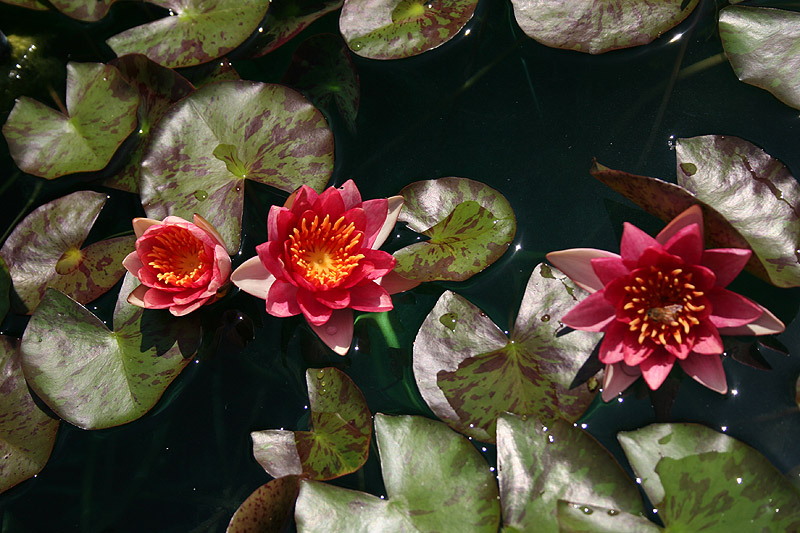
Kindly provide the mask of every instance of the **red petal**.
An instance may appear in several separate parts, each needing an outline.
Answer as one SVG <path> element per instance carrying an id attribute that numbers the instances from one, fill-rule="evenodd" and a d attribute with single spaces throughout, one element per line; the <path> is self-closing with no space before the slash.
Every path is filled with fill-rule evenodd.
<path id="1" fill-rule="evenodd" d="M 371 281 L 360 285 L 350 288 L 350 308 L 357 310 L 371 312 L 381 312 L 391 310 L 393 307 L 391 297 L 386 289 Z"/>
<path id="2" fill-rule="evenodd" d="M 713 271 L 716 277 L 716 285 L 720 287 L 725 287 L 736 278 L 745 266 L 752 253 L 750 249 L 731 248 L 726 249 L 709 249 L 704 251 L 701 261 L 701 264 Z"/>
<path id="3" fill-rule="evenodd" d="M 389 253 L 378 250 L 362 249 L 361 252 L 366 257 L 361 261 L 370 263 L 372 267 L 371 271 L 369 272 L 368 279 L 376 279 L 385 275 L 394 269 L 396 262 L 396 258 Z"/>
<path id="4" fill-rule="evenodd" d="M 599 359 L 602 363 L 607 364 L 617 363 L 623 360 L 624 354 L 624 340 L 628 329 L 627 325 L 621 322 L 615 321 L 608 328 L 601 344 L 599 354 Z"/>
<path id="5" fill-rule="evenodd" d="M 654 352 L 659 350 L 659 348 L 654 348 L 654 344 L 646 339 L 640 345 L 638 341 L 639 331 L 626 331 L 626 339 L 623 345 L 625 363 L 629 366 L 637 366 L 653 354 Z"/>
<path id="6" fill-rule="evenodd" d="M 335 222 L 337 219 L 345 213 L 345 204 L 338 189 L 329 186 L 319 197 L 313 205 L 313 209 L 320 217 L 321 221 L 325 215 L 329 215 L 331 223 Z"/>
<path id="7" fill-rule="evenodd" d="M 291 210 L 278 206 L 272 206 L 268 215 L 268 237 L 270 241 L 284 242 L 288 238 L 290 233 L 295 226 L 298 219 L 296 215 Z"/>
<path id="8" fill-rule="evenodd" d="M 267 270 L 277 279 L 289 281 L 285 267 L 282 261 L 283 251 L 283 243 L 278 241 L 269 241 L 260 245 L 256 246 L 256 252 L 261 262 Z"/>
<path id="9" fill-rule="evenodd" d="M 362 198 L 358 189 L 353 180 L 349 179 L 338 189 L 344 204 L 345 211 L 362 204 Z"/>
<path id="10" fill-rule="evenodd" d="M 632 224 L 625 222 L 621 242 L 620 248 L 622 259 L 629 268 L 634 268 L 643 252 L 650 247 L 654 247 L 661 249 L 660 244 L 652 237 Z"/>
<path id="11" fill-rule="evenodd" d="M 719 355 L 723 353 L 724 347 L 718 330 L 708 320 L 704 320 L 692 330 L 695 334 L 695 340 L 692 352 L 703 355 Z"/>
<path id="12" fill-rule="evenodd" d="M 664 248 L 668 253 L 679 256 L 688 264 L 698 264 L 701 259 L 703 251 L 703 244 L 699 227 L 695 224 L 683 228 L 674 235 L 664 244 Z"/>
<path id="13" fill-rule="evenodd" d="M 310 324 L 319 326 L 327 323 L 331 316 L 332 310 L 331 308 L 317 301 L 314 293 L 301 289 L 297 290 L 297 304 L 307 320 Z"/>
<path id="14" fill-rule="evenodd" d="M 364 202 L 361 206 L 366 214 L 366 222 L 364 232 L 366 241 L 363 247 L 370 248 L 374 248 L 374 244 L 379 233 L 380 233 L 388 214 L 389 203 L 387 199 L 377 199 Z"/>
<path id="15" fill-rule="evenodd" d="M 562 318 L 562 322 L 571 328 L 587 331 L 604 331 L 609 324 L 615 319 L 615 307 L 607 301 L 603 291 L 592 293 L 574 307 Z"/>
<path id="16" fill-rule="evenodd" d="M 679 361 L 679 364 L 686 373 L 698 382 L 710 389 L 723 394 L 727 393 L 727 386 L 726 377 L 720 357 L 717 355 L 706 355 L 692 354 L 685 360 Z"/>
<path id="17" fill-rule="evenodd" d="M 619 256 L 614 257 L 609 257 L 595 258 L 591 259 L 591 267 L 604 286 L 608 284 L 617 278 L 624 277 L 630 274 L 630 270 L 625 265 Z"/>
<path id="18" fill-rule="evenodd" d="M 318 195 L 316 191 L 306 185 L 302 185 L 296 193 L 292 204 L 290 208 L 292 212 L 297 216 L 301 215 L 307 211 L 313 211 L 313 206 L 316 202 L 318 198 Z"/>
<path id="19" fill-rule="evenodd" d="M 191 303 L 186 305 L 174 305 L 169 308 L 170 313 L 175 316 L 184 316 L 194 311 L 200 307 L 204 305 L 209 301 L 210 297 L 198 299 Z"/>
<path id="20" fill-rule="evenodd" d="M 626 389 L 634 382 L 638 379 L 641 374 L 639 367 L 630 367 L 622 363 L 606 365 L 603 387 L 602 396 L 603 401 L 608 402 L 615 398 L 617 395 Z"/>
<path id="21" fill-rule="evenodd" d="M 314 292 L 314 298 L 320 303 L 332 309 L 344 309 L 350 305 L 350 294 L 348 290 L 335 288 L 325 291 Z"/>
<path id="22" fill-rule="evenodd" d="M 718 328 L 727 327 L 736 327 L 744 325 L 757 320 L 763 313 L 761 306 L 738 294 L 722 288 L 716 288 L 707 293 L 707 296 L 712 305 L 712 311 L 710 317 L 711 323 Z"/>
<path id="23" fill-rule="evenodd" d="M 773 314 L 765 308 L 762 307 L 762 315 L 755 321 L 743 326 L 728 328 L 718 328 L 721 335 L 767 335 L 780 333 L 785 330 L 785 325 Z"/>
<path id="24" fill-rule="evenodd" d="M 662 349 L 655 349 L 651 355 L 640 364 L 643 377 L 651 390 L 655 390 L 659 388 L 670 372 L 675 362 L 675 357 Z"/>
<path id="25" fill-rule="evenodd" d="M 685 227 L 689 226 L 693 224 L 697 224 L 700 231 L 700 242 L 704 243 L 703 226 L 703 218 L 701 209 L 699 205 L 694 205 L 679 214 L 656 236 L 656 240 L 663 245 L 674 235 Z"/>
<path id="26" fill-rule="evenodd" d="M 269 289 L 266 300 L 266 311 L 273 316 L 282 317 L 294 316 L 301 313 L 301 310 L 297 303 L 297 287 L 290 283 L 280 280 L 276 280 Z"/>

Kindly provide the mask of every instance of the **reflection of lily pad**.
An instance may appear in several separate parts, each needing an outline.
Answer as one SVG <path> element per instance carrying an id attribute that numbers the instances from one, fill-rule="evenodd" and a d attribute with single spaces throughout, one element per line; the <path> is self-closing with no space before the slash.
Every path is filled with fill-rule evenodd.
<path id="1" fill-rule="evenodd" d="M 259 463 L 273 477 L 302 474 L 312 479 L 332 479 L 353 472 L 362 466 L 368 454 L 371 420 L 369 410 L 361 392 L 347 375 L 334 368 L 307 370 L 306 374 L 313 431 L 292 431 L 276 430 L 258 431 L 252 433 L 254 455 Z"/>
<path id="2" fill-rule="evenodd" d="M 291 516 L 299 488 L 299 482 L 300 476 L 286 476 L 271 481 L 255 490 L 240 506 L 234 514 L 227 528 L 225 533 L 242 533 L 261 532 L 284 531 L 284 527 Z"/>
<path id="3" fill-rule="evenodd" d="M 62 13 L 72 18 L 87 22 L 93 22 L 102 19 L 107 13 L 112 4 L 117 0 L 50 0 L 53 6 Z"/>
<path id="4" fill-rule="evenodd" d="M 218 229 L 232 254 L 239 249 L 245 178 L 291 192 L 304 183 L 320 191 L 331 176 L 333 165 L 333 137 L 322 114 L 300 94 L 284 86 L 243 81 L 227 81 L 203 87 L 168 110 L 152 133 L 150 143 L 142 161 L 141 196 L 148 217 L 157 219 L 173 214 L 188 219 L 197 212 Z M 243 169 L 244 173 L 234 172 L 230 169 Z"/>
<path id="5" fill-rule="evenodd" d="M 496 533 L 500 517 L 497 484 L 485 460 L 467 439 L 449 430 L 444 424 L 421 417 L 403 416 L 393 417 L 377 414 L 375 418 L 375 429 L 387 499 L 314 481 L 302 481 L 295 512 L 298 532 L 329 532 L 333 523 L 342 531 L 454 531 L 454 524 L 459 531 Z"/>
<path id="6" fill-rule="evenodd" d="M 413 364 L 415 378 L 423 398 L 437 416 L 460 432 L 484 441 L 494 441 L 496 417 L 507 411 L 523 415 L 535 415 L 546 421 L 562 416 L 574 421 L 583 413 L 595 396 L 596 380 L 570 390 L 570 384 L 602 335 L 595 333 L 576 331 L 556 337 L 561 327 L 559 319 L 573 307 L 583 292 L 557 271 L 544 265 L 538 265 L 528 282 L 513 331 L 507 336 L 479 309 L 461 297 L 449 291 L 443 294 L 420 328 L 414 343 Z"/>
<path id="7" fill-rule="evenodd" d="M 419 282 L 438 280 L 462 281 L 481 271 L 503 255 L 516 233 L 516 220 L 508 201 L 497 191 L 479 182 L 467 179 L 451 177 L 412 183 L 399 192 L 406 199 L 398 221 L 408 223 L 409 228 L 430 238 L 426 241 L 413 244 L 394 253 L 397 263 L 394 271 L 406 278 Z"/>
<path id="8" fill-rule="evenodd" d="M 313 22 L 324 15 L 342 6 L 343 0 L 305 0 L 301 2 L 294 0 L 273 0 L 262 25 L 252 44 L 254 57 L 260 57 L 276 49 L 287 42 Z"/>
<path id="9" fill-rule="evenodd" d="M 340 16 L 339 25 L 341 33 L 350 48 L 358 55 L 374 59 L 396 59 L 416 55 L 437 47 L 453 38 L 466 24 L 472 16 L 478 0 L 393 0 L 345 0 Z"/>

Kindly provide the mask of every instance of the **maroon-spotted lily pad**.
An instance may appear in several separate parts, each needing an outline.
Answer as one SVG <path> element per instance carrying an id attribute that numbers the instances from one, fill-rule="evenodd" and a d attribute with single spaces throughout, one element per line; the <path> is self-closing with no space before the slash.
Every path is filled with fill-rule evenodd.
<path id="1" fill-rule="evenodd" d="M 234 514 L 227 528 L 225 533 L 245 533 L 283 531 L 285 525 L 291 517 L 299 489 L 300 476 L 286 476 L 271 481 L 255 490 L 240 506 Z"/>
<path id="2" fill-rule="evenodd" d="M 5 318 L 10 306 L 10 301 L 9 299 L 12 282 L 7 265 L 4 259 L 0 255 L 0 324 Z"/>
<path id="3" fill-rule="evenodd" d="M 701 531 L 706 530 L 739 531 L 745 523 L 749 531 L 800 531 L 800 495 L 787 479 L 764 457 L 751 447 L 728 436 L 700 425 L 699 424 L 655 424 L 635 431 L 618 433 L 618 440 L 649 498 L 668 531 Z"/>
<path id="4" fill-rule="evenodd" d="M 170 10 L 170 16 L 125 31 L 110 38 L 106 42 L 117 55 L 141 53 L 160 65 L 171 68 L 186 67 L 205 63 L 222 56 L 233 50 L 248 38 L 258 27 L 270 4 L 263 0 L 148 0 L 154 4 Z"/>
<path id="5" fill-rule="evenodd" d="M 113 316 L 114 330 L 109 330 L 104 323 L 83 306 L 56 290 L 49 289 L 31 317 L 22 339 L 21 350 L 23 371 L 30 387 L 51 409 L 68 422 L 85 429 L 101 429 L 128 423 L 142 416 L 154 406 L 171 383 L 191 360 L 200 343 L 200 328 L 190 319 L 173 317 L 163 310 L 145 310 L 127 303 L 126 298 L 139 282 L 127 273 Z"/>
<path id="6" fill-rule="evenodd" d="M 41 471 L 50 456 L 56 437 L 59 422 L 46 414 L 36 405 L 28 390 L 19 361 L 19 341 L 0 334 L 0 454 L 4 458 L 0 463 L 0 493 L 31 477 Z"/>
<path id="7" fill-rule="evenodd" d="M 47 10 L 50 8 L 38 0 L 0 0 L 3 3 L 7 4 L 21 7 L 29 9 L 41 11 Z"/>
<path id="8" fill-rule="evenodd" d="M 276 49 L 287 42 L 313 22 L 324 15 L 341 7 L 344 0 L 307 0 L 300 2 L 293 0 L 273 0 L 262 25 L 259 29 L 253 44 L 253 57 L 260 57 Z"/>
<path id="9" fill-rule="evenodd" d="M 150 143 L 142 162 L 140 187 L 142 202 L 148 217 L 160 220 L 169 214 L 189 219 L 197 212 L 218 229 L 232 255 L 239 249 L 245 178 L 291 192 L 304 184 L 321 191 L 332 173 L 334 152 L 333 137 L 322 114 L 300 94 L 284 86 L 244 81 L 227 81 L 204 86 L 168 110 L 151 134 Z"/>
<path id="10" fill-rule="evenodd" d="M 239 74 L 227 58 L 220 58 L 220 59 L 191 69 L 185 73 L 193 85 L 197 88 L 213 83 L 221 81 L 232 81 L 241 79 Z"/>
<path id="11" fill-rule="evenodd" d="M 450 291 L 444 293 L 424 321 L 415 339 L 413 351 L 413 367 L 416 381 L 423 398 L 437 416 L 458 431 L 482 441 L 494 441 L 496 418 L 506 411 L 525 415 L 534 415 L 545 421 L 561 416 L 573 421 L 578 419 L 594 398 L 598 383 L 596 378 L 570 390 L 571 383 L 601 337 L 598 333 L 574 331 L 557 336 L 563 326 L 559 321 L 585 294 L 556 269 L 540 264 L 534 270 L 528 282 L 514 327 L 509 336 L 501 330 L 483 312 L 465 299 Z"/>
<path id="12" fill-rule="evenodd" d="M 568 533 L 619 533 L 623 532 L 648 533 L 659 533 L 662 529 L 642 515 L 629 513 L 615 509 L 582 503 L 559 500 L 557 506 L 559 532 Z"/>
<path id="13" fill-rule="evenodd" d="M 786 10 L 739 6 L 730 6 L 721 11 L 719 19 L 720 35 L 725 52 L 738 78 L 744 82 L 765 89 L 787 105 L 800 109 L 800 51 L 797 46 L 800 36 L 800 13 Z"/>
<path id="14" fill-rule="evenodd" d="M 112 66 L 96 63 L 68 63 L 67 68 L 66 115 L 30 98 L 22 97 L 17 101 L 2 129 L 9 146 L 10 154 L 19 168 L 30 174 L 51 179 L 67 174 L 100 170 L 106 166 L 120 145 L 135 128 L 137 123 L 136 110 L 140 101 L 137 92 L 127 84 L 117 69 Z"/>
<path id="15" fill-rule="evenodd" d="M 0 254 L 6 261 L 13 284 L 13 288 L 23 307 L 19 312 L 32 313 L 49 286 L 67 294 L 80 303 L 88 303 L 107 291 L 116 284 L 125 272 L 121 264 L 122 259 L 133 250 L 135 237 L 131 236 L 109 239 L 81 248 L 106 200 L 105 194 L 88 191 L 79 191 L 41 206 L 28 215 L 13 231 L 0 250 Z"/>
<path id="16" fill-rule="evenodd" d="M 72 18 L 86 22 L 93 22 L 102 19 L 116 0 L 50 0 L 53 6 L 62 13 Z"/>
<path id="17" fill-rule="evenodd" d="M 308 369 L 306 374 L 311 414 L 311 431 L 266 430 L 251 433 L 254 457 L 270 475 L 277 478 L 285 476 L 302 474 L 307 478 L 323 480 L 336 478 L 355 471 L 366 461 L 371 437 L 371 421 L 370 412 L 361 392 L 348 376 L 335 368 Z"/>
<path id="18" fill-rule="evenodd" d="M 500 494 L 504 527 L 517 531 L 558 531 L 557 502 L 562 499 L 592 504 L 637 514 L 644 511 L 638 488 L 606 450 L 586 432 L 572 423 L 560 418 L 545 423 L 533 417 L 522 417 L 510 414 L 502 414 L 497 421 L 497 446 Z"/>
<path id="19" fill-rule="evenodd" d="M 314 481 L 302 481 L 295 511 L 298 532 L 330 532 L 333 524 L 341 531 L 444 531 L 497 532 L 500 515 L 497 485 L 486 461 L 467 439 L 453 432 L 442 423 L 421 417 L 407 416 L 390 416 L 376 414 L 375 429 L 387 499 Z"/>
<path id="20" fill-rule="evenodd" d="M 435 48 L 452 39 L 467 23 L 472 17 L 478 0 L 380 0 L 345 0 L 340 16 L 339 25 L 341 33 L 351 50 L 363 57 L 374 59 L 396 59 L 414 56 Z"/>
<path id="21" fill-rule="evenodd" d="M 416 243 L 396 251 L 394 255 L 397 260 L 395 271 L 405 278 L 421 282 L 437 280 L 462 281 L 483 270 L 505 253 L 516 232 L 516 219 L 509 203 L 501 193 L 479 182 L 463 178 L 450 177 L 411 183 L 398 193 L 404 197 L 405 203 L 398 220 L 407 223 L 409 228 L 430 237 L 427 241 Z"/>
<path id="22" fill-rule="evenodd" d="M 563 1 L 541 0 L 512 0 L 516 21 L 525 34 L 546 46 L 597 54 L 617 49 L 643 45 L 649 43 L 685 19 L 698 5 L 699 0 L 575 0 Z"/>

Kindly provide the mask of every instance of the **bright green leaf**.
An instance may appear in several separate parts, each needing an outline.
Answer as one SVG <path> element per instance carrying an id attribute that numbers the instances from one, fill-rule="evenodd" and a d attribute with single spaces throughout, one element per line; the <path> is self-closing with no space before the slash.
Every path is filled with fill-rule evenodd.
<path id="1" fill-rule="evenodd" d="M 245 533 L 283 531 L 286 524 L 291 516 L 296 498 L 298 493 L 300 476 L 285 476 L 271 481 L 255 490 L 240 506 L 234 514 L 227 528 L 225 533 Z"/>

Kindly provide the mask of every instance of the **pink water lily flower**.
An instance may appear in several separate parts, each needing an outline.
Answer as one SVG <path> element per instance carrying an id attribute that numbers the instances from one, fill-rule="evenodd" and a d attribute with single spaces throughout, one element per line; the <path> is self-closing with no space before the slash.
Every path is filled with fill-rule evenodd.
<path id="1" fill-rule="evenodd" d="M 233 272 L 231 281 L 242 290 L 265 300 L 267 312 L 273 316 L 284 317 L 302 314 L 320 339 L 338 354 L 346 354 L 353 339 L 353 310 L 380 312 L 393 309 L 391 294 L 411 287 L 400 278 L 390 274 L 396 263 L 394 256 L 377 249 L 385 240 L 394 226 L 403 203 L 403 197 L 362 201 L 360 193 L 351 179 L 340 188 L 331 187 L 319 194 L 308 186 L 303 186 L 289 198 L 284 206 L 272 206 L 268 216 L 268 241 L 256 247 L 257 256 L 246 261 Z"/>
<path id="2" fill-rule="evenodd" d="M 168 216 L 162 221 L 144 218 L 134 218 L 133 226 L 137 239 L 135 244 L 136 250 L 123 259 L 123 266 L 142 283 L 127 297 L 130 304 L 149 309 L 168 309 L 174 316 L 182 316 L 216 300 L 218 291 L 227 283 L 231 270 L 231 261 L 221 237 L 214 227 L 199 215 L 194 215 L 194 224 L 176 216 Z"/>
<path id="3" fill-rule="evenodd" d="M 641 375 L 652 391 L 663 383 L 676 361 L 688 375 L 703 385 L 722 394 L 727 393 L 727 383 L 720 356 L 724 352 L 720 335 L 763 335 L 779 333 L 785 328 L 783 323 L 762 306 L 724 288 L 743 270 L 751 254 L 749 249 L 704 249 L 703 221 L 701 207 L 693 206 L 677 216 L 654 238 L 629 223 L 625 223 L 619 254 L 594 249 L 573 249 L 547 254 L 547 259 L 580 286 L 592 293 L 561 318 L 563 323 L 575 329 L 605 333 L 599 352 L 600 361 L 606 365 L 602 397 L 608 402 L 629 386 Z"/>

